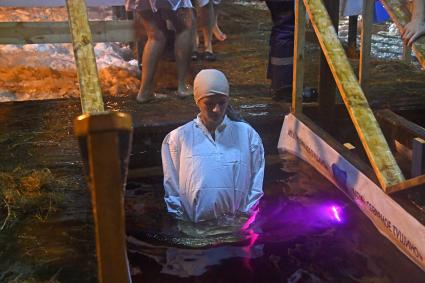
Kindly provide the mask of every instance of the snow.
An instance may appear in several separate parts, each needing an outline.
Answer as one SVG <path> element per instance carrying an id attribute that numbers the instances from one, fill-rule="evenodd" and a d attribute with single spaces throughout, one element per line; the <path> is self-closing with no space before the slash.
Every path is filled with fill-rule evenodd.
<path id="1" fill-rule="evenodd" d="M 0 102 L 15 100 L 47 99 L 79 96 L 78 85 L 76 77 L 76 69 L 72 45 L 73 44 L 39 44 L 17 45 L 0 45 Z M 126 43 L 95 43 L 94 50 L 102 88 L 104 94 L 117 95 L 126 95 L 129 90 L 133 92 L 137 91 L 139 82 L 136 78 L 138 70 L 137 61 L 133 57 L 133 52 Z M 18 8 L 0 7 L 0 21 L 6 22 L 55 21 L 67 21 L 67 13 L 65 8 Z M 89 7 L 88 12 L 90 20 L 112 20 L 112 9 L 108 7 Z M 119 84 L 114 86 L 113 82 Z"/>

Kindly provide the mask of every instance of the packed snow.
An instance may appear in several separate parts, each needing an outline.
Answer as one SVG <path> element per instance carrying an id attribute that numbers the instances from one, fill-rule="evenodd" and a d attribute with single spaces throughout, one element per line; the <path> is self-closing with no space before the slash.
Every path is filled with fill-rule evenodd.
<path id="1" fill-rule="evenodd" d="M 67 44 L 39 44 L 17 45 L 0 45 L 0 102 L 15 100 L 22 100 L 45 99 L 79 96 L 78 84 L 76 74 L 75 62 L 71 43 Z M 118 43 L 95 43 L 94 49 L 102 87 L 104 94 L 117 95 L 126 95 L 130 92 L 134 93 L 137 89 L 139 82 L 137 78 L 138 65 L 128 44 Z M 0 7 L 0 22 L 68 21 L 65 7 L 45 8 L 22 8 Z M 112 9 L 109 7 L 88 7 L 89 20 L 112 20 Z"/>

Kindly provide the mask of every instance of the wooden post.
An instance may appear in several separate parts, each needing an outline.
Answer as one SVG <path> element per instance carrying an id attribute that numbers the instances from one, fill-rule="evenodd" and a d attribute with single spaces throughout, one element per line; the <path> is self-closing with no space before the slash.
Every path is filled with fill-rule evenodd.
<path id="1" fill-rule="evenodd" d="M 396 141 L 410 151 L 412 151 L 412 140 L 418 137 L 425 140 L 425 129 L 418 125 L 395 113 L 388 109 L 385 109 L 374 112 L 375 116 L 381 127 L 387 139 L 391 143 L 395 143 Z"/>
<path id="2" fill-rule="evenodd" d="M 348 33 L 348 43 L 347 54 L 349 58 L 353 58 L 353 59 L 357 58 L 357 32 L 358 16 L 356 15 L 352 15 L 354 16 L 349 16 Z"/>
<path id="3" fill-rule="evenodd" d="M 407 46 L 404 42 L 403 45 L 403 61 L 407 63 L 411 63 L 412 59 L 412 55 L 411 54 L 412 50 L 411 47 Z"/>
<path id="4" fill-rule="evenodd" d="M 421 175 L 425 173 L 425 140 L 420 138 L 414 138 L 412 142 L 412 162 L 411 175 L 412 177 L 416 177 Z"/>
<path id="5" fill-rule="evenodd" d="M 294 55 L 293 76 L 292 99 L 292 112 L 297 113 L 302 112 L 302 96 L 303 92 L 304 60 L 305 29 L 306 13 L 304 4 L 301 0 L 296 0 L 295 5 L 295 23 L 294 46 Z"/>
<path id="6" fill-rule="evenodd" d="M 91 113 L 104 111 L 104 106 L 98 75 L 92 39 L 92 35 L 89 27 L 85 1 L 83 0 L 66 0 L 67 7 L 69 18 L 69 25 L 71 30 L 73 45 L 74 55 L 77 67 L 77 72 L 79 81 L 82 109 L 82 113 Z"/>
<path id="7" fill-rule="evenodd" d="M 326 58 L 344 102 L 374 171 L 382 188 L 385 190 L 389 186 L 404 182 L 404 177 L 393 156 L 378 124 L 372 112 L 344 51 L 329 16 L 326 12 L 325 8 L 321 0 L 304 0 L 305 5 L 322 50 Z"/>
<path id="8" fill-rule="evenodd" d="M 95 231 L 98 271 L 98 278 L 101 283 L 131 282 L 126 250 L 126 242 L 124 208 L 124 188 L 131 145 L 132 127 L 131 115 L 117 112 L 104 112 L 102 113 L 80 115 L 75 121 L 75 133 L 78 138 L 89 181 L 89 187 L 91 192 Z"/>
<path id="9" fill-rule="evenodd" d="M 329 67 L 325 56 L 322 51 L 320 56 L 319 87 L 319 95 L 318 99 L 319 107 L 319 115 L 322 127 L 331 133 L 332 130 L 332 122 L 334 118 L 336 95 L 336 86 L 332 76 L 332 73 Z M 325 0 L 324 4 L 328 12 L 334 28 L 337 34 L 338 33 L 339 11 L 339 1 L 329 0 Z"/>
<path id="10" fill-rule="evenodd" d="M 369 70 L 370 61 L 371 43 L 372 30 L 373 20 L 373 15 L 375 2 L 370 0 L 363 0 L 363 16 L 361 38 L 361 44 L 359 66 L 359 82 L 363 90 L 363 92 L 367 94 L 368 90 Z"/>

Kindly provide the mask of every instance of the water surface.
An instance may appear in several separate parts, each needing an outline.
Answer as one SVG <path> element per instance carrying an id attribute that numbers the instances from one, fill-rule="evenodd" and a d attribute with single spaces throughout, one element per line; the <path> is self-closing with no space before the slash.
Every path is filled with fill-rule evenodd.
<path id="1" fill-rule="evenodd" d="M 412 263 L 375 229 L 371 223 L 348 198 L 306 163 L 289 154 L 283 154 L 279 156 L 268 156 L 264 186 L 265 195 L 261 202 L 257 214 L 250 218 L 239 217 L 236 221 L 229 218 L 200 226 L 194 226 L 188 223 L 178 223 L 167 216 L 162 198 L 161 177 L 129 182 L 128 193 L 128 204 L 129 256 L 134 282 L 425 282 L 425 273 Z"/>

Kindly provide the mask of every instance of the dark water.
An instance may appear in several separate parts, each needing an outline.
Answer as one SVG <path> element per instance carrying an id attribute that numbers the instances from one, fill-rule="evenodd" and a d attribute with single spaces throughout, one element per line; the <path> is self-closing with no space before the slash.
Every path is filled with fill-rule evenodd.
<path id="1" fill-rule="evenodd" d="M 235 220 L 223 219 L 216 223 L 194 226 L 187 223 L 177 223 L 168 217 L 163 206 L 161 177 L 130 182 L 128 186 L 127 208 L 128 212 L 129 256 L 134 282 L 333 282 L 425 282 L 425 273 L 412 263 L 385 238 L 379 234 L 372 224 L 350 200 L 306 163 L 289 154 L 278 156 L 268 156 L 264 186 L 265 195 L 261 202 L 258 213 L 249 219 L 241 217 Z"/>

